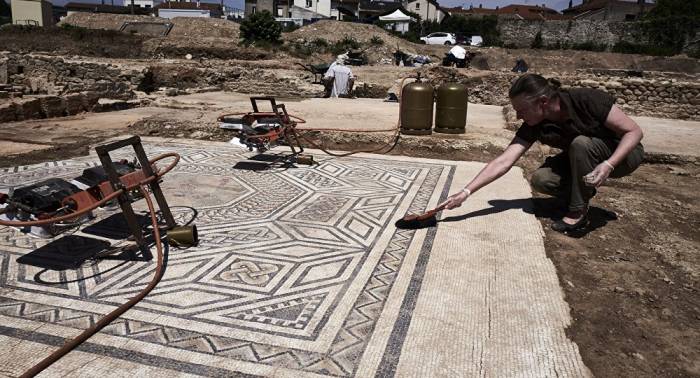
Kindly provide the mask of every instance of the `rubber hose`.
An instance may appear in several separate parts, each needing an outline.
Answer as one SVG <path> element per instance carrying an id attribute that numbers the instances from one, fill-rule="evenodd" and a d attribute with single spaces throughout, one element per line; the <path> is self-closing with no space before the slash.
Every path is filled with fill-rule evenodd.
<path id="1" fill-rule="evenodd" d="M 75 348 L 105 327 L 144 298 L 157 284 L 160 280 L 163 274 L 163 267 L 164 255 L 160 237 L 160 233 L 156 218 L 156 213 L 150 195 L 143 185 L 139 185 L 139 189 L 147 202 L 150 214 L 153 231 L 157 249 L 157 264 L 154 277 L 146 288 L 142 290 L 139 294 L 106 315 L 93 325 L 71 340 L 67 341 L 63 346 L 22 374 L 21 378 L 33 377 L 38 374 Z"/>

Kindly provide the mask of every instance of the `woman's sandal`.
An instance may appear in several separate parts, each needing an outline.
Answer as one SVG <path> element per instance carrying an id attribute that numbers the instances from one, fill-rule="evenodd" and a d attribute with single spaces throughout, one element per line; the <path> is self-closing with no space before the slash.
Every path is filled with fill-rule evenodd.
<path id="1" fill-rule="evenodd" d="M 566 223 L 561 219 L 557 221 L 552 224 L 551 228 L 555 231 L 563 233 L 579 230 L 585 228 L 588 224 L 588 214 L 585 214 L 580 220 L 573 224 Z"/>

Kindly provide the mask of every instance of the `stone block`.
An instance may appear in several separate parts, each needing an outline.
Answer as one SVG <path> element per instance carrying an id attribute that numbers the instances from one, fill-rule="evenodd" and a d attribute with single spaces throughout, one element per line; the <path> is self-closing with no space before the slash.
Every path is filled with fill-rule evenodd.
<path id="1" fill-rule="evenodd" d="M 46 96 L 41 98 L 41 106 L 44 113 L 48 118 L 57 117 L 61 117 L 66 115 L 66 107 L 63 98 L 56 96 Z"/>
<path id="2" fill-rule="evenodd" d="M 608 81 L 603 83 L 603 85 L 607 88 L 611 89 L 615 89 L 622 88 L 623 87 L 622 83 L 615 81 Z"/>
<path id="3" fill-rule="evenodd" d="M 130 106 L 126 101 L 115 99 L 100 98 L 97 104 L 93 105 L 92 111 L 97 112 L 104 112 L 124 110 L 129 108 Z"/>
<path id="4" fill-rule="evenodd" d="M 17 120 L 17 104 L 13 102 L 0 105 L 0 123 L 12 122 Z"/>
<path id="5" fill-rule="evenodd" d="M 66 113 L 69 115 L 74 115 L 82 112 L 87 110 L 85 104 L 85 100 L 84 95 L 78 93 L 74 93 L 68 95 L 64 97 Z"/>
<path id="6" fill-rule="evenodd" d="M 5 58 L 4 59 L 0 59 L 0 84 L 8 84 L 8 77 L 9 79 L 8 70 L 8 60 L 9 59 Z"/>
<path id="7" fill-rule="evenodd" d="M 21 107 L 21 111 L 17 112 L 19 113 L 18 119 L 27 119 L 44 118 L 45 116 L 42 107 L 41 100 L 38 98 L 33 98 L 22 102 Z"/>

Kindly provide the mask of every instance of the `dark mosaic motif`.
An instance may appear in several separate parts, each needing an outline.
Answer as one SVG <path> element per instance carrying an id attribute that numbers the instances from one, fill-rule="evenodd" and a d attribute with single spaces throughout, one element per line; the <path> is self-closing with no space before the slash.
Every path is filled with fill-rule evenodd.
<path id="1" fill-rule="evenodd" d="M 421 163 L 381 162 L 364 158 L 333 159 L 321 158 L 319 165 L 311 168 L 297 168 L 272 174 L 235 170 L 232 164 L 248 155 L 223 148 L 213 148 L 206 151 L 186 146 L 176 146 L 183 159 L 174 172 L 179 175 L 229 175 L 241 188 L 232 201 L 198 210 L 196 222 L 200 228 L 201 245 L 183 252 L 172 250 L 169 255 L 168 272 L 155 291 L 138 306 L 141 310 L 232 329 L 227 334 L 234 336 L 237 328 L 291 339 L 314 340 L 328 324 L 328 316 L 344 300 L 343 295 L 365 263 L 382 231 L 397 218 L 396 210 L 403 201 L 410 201 L 409 212 L 423 212 L 437 187 L 438 179 L 448 167 Z M 321 353 L 287 348 L 158 324 L 119 319 L 105 329 L 107 333 L 171 347 L 229 357 L 233 359 L 337 376 L 353 376 L 416 231 L 397 230 L 382 251 L 379 259 L 327 352 Z M 72 283 L 52 285 L 52 295 L 111 305 L 119 305 L 147 284 L 153 273 L 152 262 L 101 261 L 95 264 L 85 265 L 74 274 L 62 272 L 57 280 Z M 31 292 L 44 292 L 46 286 L 36 281 L 37 270 L 18 265 L 18 282 L 9 281 L 10 261 L 45 244 L 44 240 L 31 238 L 10 229 L 0 229 L 0 257 L 4 256 L 0 278 L 2 287 Z M 103 315 L 0 297 L 0 314 L 85 329 Z M 93 163 L 90 157 L 78 160 L 2 170 L 0 188 L 28 184 L 56 174 L 69 179 Z M 183 222 L 191 217 L 187 209 L 181 209 L 172 203 L 177 220 Z M 168 146 L 147 148 L 151 155 L 176 148 Z M 405 198 L 406 193 L 415 185 L 419 187 L 414 198 Z M 187 294 L 192 300 L 182 304 L 181 298 Z M 232 165 L 221 166 L 223 160 Z"/>

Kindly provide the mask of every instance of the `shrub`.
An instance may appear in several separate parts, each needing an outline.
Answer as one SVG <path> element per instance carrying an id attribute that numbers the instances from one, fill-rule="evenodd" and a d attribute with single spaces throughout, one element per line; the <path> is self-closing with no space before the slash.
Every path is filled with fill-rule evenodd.
<path id="1" fill-rule="evenodd" d="M 533 40 L 531 44 L 531 48 L 535 49 L 539 49 L 543 47 L 543 40 L 541 31 L 538 31 Z"/>
<path id="2" fill-rule="evenodd" d="M 317 38 L 313 40 L 312 39 L 311 44 L 312 44 L 319 48 L 320 51 L 324 52 L 330 45 L 328 41 L 326 39 L 322 38 Z"/>
<path id="3" fill-rule="evenodd" d="M 288 23 L 283 26 L 282 31 L 283 33 L 287 33 L 292 32 L 300 28 L 294 23 Z"/>
<path id="4" fill-rule="evenodd" d="M 380 37 L 375 35 L 370 39 L 370 44 L 376 46 L 380 46 L 384 44 L 384 40 Z"/>
<path id="5" fill-rule="evenodd" d="M 331 48 L 331 52 L 336 55 L 344 53 L 350 50 L 356 49 L 360 48 L 360 43 L 353 38 L 349 36 L 345 36 L 342 40 L 337 41 Z"/>
<path id="6" fill-rule="evenodd" d="M 268 11 L 264 10 L 256 13 L 241 22 L 240 31 L 242 37 L 245 43 L 252 43 L 258 41 L 266 41 L 276 43 L 278 42 L 281 35 L 282 28 L 275 20 L 272 14 Z"/>
<path id="7" fill-rule="evenodd" d="M 672 47 L 659 46 L 647 44 L 637 44 L 624 41 L 620 41 L 614 45 L 612 49 L 613 52 L 631 54 L 640 54 L 658 56 L 664 56 L 673 55 L 675 52 L 674 48 Z"/>

